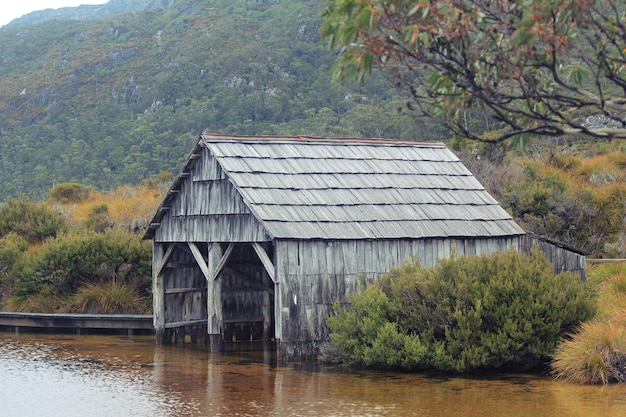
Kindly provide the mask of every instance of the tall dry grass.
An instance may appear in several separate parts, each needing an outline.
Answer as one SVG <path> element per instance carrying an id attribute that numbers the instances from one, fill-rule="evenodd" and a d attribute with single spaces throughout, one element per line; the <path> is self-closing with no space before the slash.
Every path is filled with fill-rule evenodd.
<path id="1" fill-rule="evenodd" d="M 0 311 L 39 313 L 68 313 L 91 314 L 147 314 L 151 312 L 151 300 L 147 297 L 140 296 L 132 286 L 111 281 L 87 284 L 79 289 L 76 294 L 64 297 L 41 294 L 35 294 L 23 297 L 8 297 L 0 304 Z"/>
<path id="2" fill-rule="evenodd" d="M 142 186 L 121 186 L 112 191 L 104 193 L 91 192 L 88 197 L 78 202 L 70 202 L 65 204 L 61 202 L 56 202 L 60 210 L 65 213 L 71 223 L 76 224 L 82 224 L 88 219 L 90 214 L 99 207 L 106 206 L 107 214 L 114 225 L 129 231 L 137 231 L 145 227 L 156 211 L 166 191 L 165 186 Z"/>
<path id="3" fill-rule="evenodd" d="M 569 339 L 560 343 L 555 352 L 551 366 L 555 378 L 578 384 L 606 384 L 618 382 L 626 382 L 626 264 L 608 264 L 590 269 L 590 285 L 594 286 L 597 292 L 598 314 L 596 319 L 582 324 L 577 333 L 570 335 Z M 602 275 L 607 278 L 602 280 Z"/>
<path id="4" fill-rule="evenodd" d="M 582 324 L 579 331 L 558 346 L 552 364 L 553 372 L 556 378 L 579 384 L 606 384 L 616 382 L 626 382 L 626 329 L 623 322 L 594 320 Z"/>
<path id="5" fill-rule="evenodd" d="M 45 294 L 35 294 L 24 297 L 13 296 L 2 300 L 1 309 L 3 311 L 33 313 L 65 313 L 69 311 L 70 307 L 70 300 L 67 298 Z"/>
<path id="6" fill-rule="evenodd" d="M 76 294 L 72 296 L 71 303 L 71 312 L 75 313 L 92 314 L 134 314 L 149 313 L 148 309 L 149 300 L 139 296 L 135 290 L 130 286 L 111 281 L 96 283 L 90 283 L 79 289 Z"/>
<path id="7" fill-rule="evenodd" d="M 626 272 L 620 272 L 610 276 L 601 286 L 598 293 L 598 315 L 599 319 L 622 322 L 623 325 L 626 325 L 626 321 L 624 321 L 624 315 L 626 311 Z"/>

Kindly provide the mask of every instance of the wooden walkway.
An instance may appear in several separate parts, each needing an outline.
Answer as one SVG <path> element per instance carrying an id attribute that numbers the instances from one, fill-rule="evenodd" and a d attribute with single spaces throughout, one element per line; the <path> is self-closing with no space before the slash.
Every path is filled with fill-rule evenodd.
<path id="1" fill-rule="evenodd" d="M 154 332 L 153 319 L 153 315 L 127 314 L 53 314 L 31 313 L 5 312 L 0 312 L 0 328 L 13 328 L 17 333 L 22 328 L 39 328 L 76 330 L 78 334 L 82 329 L 105 330 L 116 330 L 125 331 L 131 334 L 136 330 Z"/>
<path id="2" fill-rule="evenodd" d="M 586 261 L 589 264 L 593 264 L 612 263 L 626 263 L 626 259 L 591 259 L 587 258 Z"/>

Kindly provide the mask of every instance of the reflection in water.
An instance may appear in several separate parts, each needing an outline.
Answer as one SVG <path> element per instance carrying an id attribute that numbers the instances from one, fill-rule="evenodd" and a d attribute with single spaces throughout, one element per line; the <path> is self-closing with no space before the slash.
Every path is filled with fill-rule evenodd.
<path id="1" fill-rule="evenodd" d="M 328 416 L 472 416 L 501 417 L 514 416 L 551 417 L 557 415 L 595 417 L 626 415 L 626 386 L 582 387 L 556 382 L 546 377 L 523 375 L 486 378 L 430 377 L 426 375 L 382 372 L 347 372 L 336 368 L 303 364 L 277 365 L 272 350 L 263 350 L 261 346 L 242 344 L 229 346 L 229 351 L 222 354 L 211 353 L 203 346 L 156 346 L 152 336 L 37 335 L 0 333 L 0 415 L 5 416 Z"/>

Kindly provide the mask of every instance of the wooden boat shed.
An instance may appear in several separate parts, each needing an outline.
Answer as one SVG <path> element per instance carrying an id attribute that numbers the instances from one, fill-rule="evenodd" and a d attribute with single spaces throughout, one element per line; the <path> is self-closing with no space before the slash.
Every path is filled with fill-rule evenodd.
<path id="1" fill-rule="evenodd" d="M 315 358 L 329 334 L 325 322 L 335 300 L 347 301 L 347 294 L 414 256 L 425 266 L 435 265 L 437 260 L 453 255 L 475 255 L 513 248 L 526 251 L 537 245 L 555 265 L 555 270 L 576 270 L 584 280 L 585 256 L 580 251 L 524 232 L 451 151 L 439 142 L 421 143 L 371 139 L 325 139 L 302 137 L 242 137 L 202 134 L 147 229 L 144 238 L 153 240 L 154 324 L 158 343 L 208 340 L 212 351 L 222 350 L 224 340 L 276 340 L 280 358 Z"/>

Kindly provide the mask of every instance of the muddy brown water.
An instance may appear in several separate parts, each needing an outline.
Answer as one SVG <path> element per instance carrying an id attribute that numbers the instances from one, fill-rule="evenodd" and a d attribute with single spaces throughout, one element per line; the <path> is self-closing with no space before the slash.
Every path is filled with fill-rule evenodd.
<path id="1" fill-rule="evenodd" d="M 264 350 L 261 345 L 239 344 L 228 345 L 225 353 L 209 353 L 205 346 L 187 345 L 183 347 L 154 345 L 154 336 L 68 335 L 0 333 L 0 415 L 4 417 L 53 416 L 392 416 L 423 416 L 433 417 L 474 416 L 497 417 L 528 416 L 536 417 L 569 416 L 593 417 L 626 416 L 626 386 L 618 385 L 603 387 L 575 386 L 538 375 L 503 375 L 486 378 L 463 378 L 387 372 L 350 372 L 338 368 L 307 363 L 277 364 L 272 350 Z"/>

